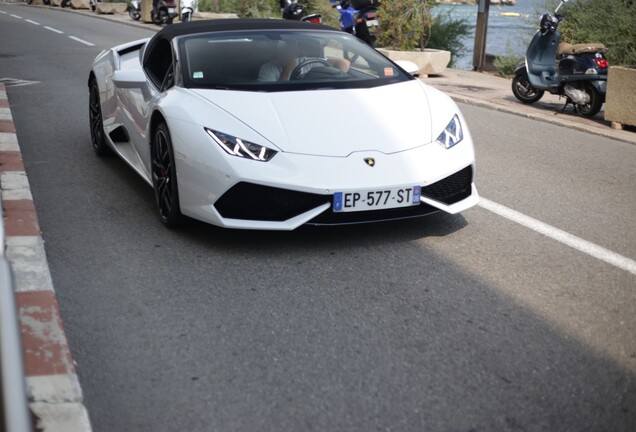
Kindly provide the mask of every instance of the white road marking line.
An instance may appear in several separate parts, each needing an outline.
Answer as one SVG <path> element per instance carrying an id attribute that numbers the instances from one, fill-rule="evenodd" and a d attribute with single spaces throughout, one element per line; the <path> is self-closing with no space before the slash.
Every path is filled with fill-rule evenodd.
<path id="1" fill-rule="evenodd" d="M 4 15 L 8 14 L 8 13 L 4 11 L 0 11 L 1 14 L 6 14 Z"/>
<path id="2" fill-rule="evenodd" d="M 82 39 L 78 38 L 74 36 L 67 36 L 71 39 L 86 45 L 89 46 L 95 46 L 94 44 L 86 41 Z"/>
<path id="3" fill-rule="evenodd" d="M 33 21 L 29 19 L 25 19 L 25 21 L 35 25 L 40 25 L 40 23 Z"/>
<path id="4" fill-rule="evenodd" d="M 636 275 L 636 261 L 580 238 L 528 216 L 497 203 L 481 197 L 479 206 L 496 214 L 571 247 L 593 257 Z"/>
<path id="5" fill-rule="evenodd" d="M 14 14 L 11 14 L 9 15 L 15 18 L 22 19 L 22 17 Z"/>
<path id="6" fill-rule="evenodd" d="M 48 30 L 52 31 L 59 34 L 63 34 L 64 32 L 51 27 L 46 26 L 42 27 Z"/>

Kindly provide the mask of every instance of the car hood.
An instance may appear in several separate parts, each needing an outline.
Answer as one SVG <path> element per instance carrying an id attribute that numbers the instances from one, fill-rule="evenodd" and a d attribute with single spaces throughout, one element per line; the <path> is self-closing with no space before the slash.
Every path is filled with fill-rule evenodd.
<path id="1" fill-rule="evenodd" d="M 424 85 L 416 80 L 367 89 L 340 89 L 279 92 L 257 92 L 218 90 L 191 89 L 196 93 L 242 122 L 284 152 L 309 155 L 345 157 L 355 152 L 374 151 L 390 154 L 421 146 L 432 141 L 430 105 Z M 210 125 L 220 131 L 231 134 L 236 132 L 223 130 L 222 126 Z"/>

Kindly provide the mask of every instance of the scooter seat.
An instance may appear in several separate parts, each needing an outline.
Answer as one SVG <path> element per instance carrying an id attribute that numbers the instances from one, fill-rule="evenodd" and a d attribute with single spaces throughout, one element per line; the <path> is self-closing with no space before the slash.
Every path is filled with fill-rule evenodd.
<path id="1" fill-rule="evenodd" d="M 604 53 L 608 51 L 607 47 L 601 43 L 574 44 L 570 44 L 565 42 L 561 42 L 558 47 L 557 56 L 568 55 L 574 55 L 588 53 Z"/>

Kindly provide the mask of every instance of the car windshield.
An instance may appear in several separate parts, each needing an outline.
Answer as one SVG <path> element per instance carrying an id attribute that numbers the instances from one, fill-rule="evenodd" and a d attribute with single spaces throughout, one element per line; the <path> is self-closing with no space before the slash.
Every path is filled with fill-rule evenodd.
<path id="1" fill-rule="evenodd" d="M 263 30 L 260 31 L 212 33 L 194 35 L 182 38 L 179 43 L 183 81 L 186 88 L 220 89 L 269 92 L 320 89 L 370 88 L 413 79 L 376 51 L 349 34 L 335 31 Z"/>

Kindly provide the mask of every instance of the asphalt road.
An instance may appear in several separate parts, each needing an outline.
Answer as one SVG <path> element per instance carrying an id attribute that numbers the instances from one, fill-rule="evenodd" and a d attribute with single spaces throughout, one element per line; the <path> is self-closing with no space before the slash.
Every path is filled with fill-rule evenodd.
<path id="1" fill-rule="evenodd" d="M 150 34 L 143 30 L 63 12 L 0 4 L 0 10 L 23 18 L 0 13 L 0 76 L 40 82 L 7 89 L 38 213 L 60 307 L 95 431 L 319 430 L 466 431 L 636 431 L 636 275 L 478 206 L 458 216 L 440 215 L 405 222 L 341 228 L 302 229 L 289 233 L 226 231 L 195 222 L 176 232 L 164 229 L 155 214 L 152 190 L 118 159 L 97 159 L 89 143 L 86 79 L 91 60 L 101 49 Z M 498 112 L 461 105 L 478 148 L 478 191 L 486 198 L 632 260 L 636 259 L 636 146 Z"/>

